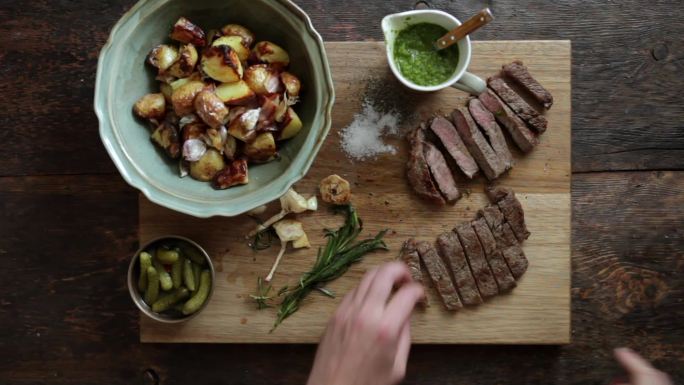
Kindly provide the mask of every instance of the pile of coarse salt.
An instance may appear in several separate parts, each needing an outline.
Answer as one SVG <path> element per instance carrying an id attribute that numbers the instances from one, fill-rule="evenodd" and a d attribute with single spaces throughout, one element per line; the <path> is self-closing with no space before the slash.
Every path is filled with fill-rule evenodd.
<path id="1" fill-rule="evenodd" d="M 388 113 L 380 113 L 371 102 L 367 98 L 363 104 L 363 108 L 361 112 L 355 115 L 352 122 L 340 132 L 342 148 L 350 159 L 362 161 L 376 158 L 379 155 L 387 153 L 395 154 L 397 150 L 395 146 L 385 143 L 382 137 L 399 136 L 399 118 L 398 114 L 394 112 Z"/>

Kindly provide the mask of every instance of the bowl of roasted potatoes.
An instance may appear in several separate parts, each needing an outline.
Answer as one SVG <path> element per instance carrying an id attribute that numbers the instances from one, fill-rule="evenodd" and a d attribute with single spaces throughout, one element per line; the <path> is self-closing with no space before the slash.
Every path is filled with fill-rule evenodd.
<path id="1" fill-rule="evenodd" d="M 181 0 L 140 0 L 115 26 L 99 57 L 95 96 L 95 110 L 100 122 L 100 135 L 105 147 L 124 179 L 153 202 L 177 211 L 199 217 L 239 215 L 280 197 L 309 170 L 330 128 L 334 93 L 331 75 L 323 43 L 307 15 L 290 0 L 200 0 L 189 2 Z"/>

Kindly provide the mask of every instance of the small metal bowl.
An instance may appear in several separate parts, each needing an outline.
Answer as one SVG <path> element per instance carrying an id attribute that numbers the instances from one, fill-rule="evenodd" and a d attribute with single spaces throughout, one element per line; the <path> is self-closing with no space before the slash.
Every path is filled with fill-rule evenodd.
<path id="1" fill-rule="evenodd" d="M 191 319 L 200 313 L 210 301 L 215 287 L 215 271 L 211 259 L 205 250 L 197 243 L 185 237 L 173 235 L 170 235 L 156 238 L 142 245 L 136 252 L 131 260 L 128 271 L 127 282 L 130 295 L 133 301 L 143 314 L 159 322 L 166 323 L 177 323 L 184 322 Z M 198 250 L 205 258 L 208 264 L 211 276 L 211 287 L 207 299 L 200 309 L 191 315 L 185 316 L 181 315 L 177 316 L 166 314 L 153 312 L 149 305 L 145 303 L 141 294 L 138 289 L 139 265 L 138 259 L 141 252 L 149 249 L 156 244 L 165 242 L 186 243 Z"/>

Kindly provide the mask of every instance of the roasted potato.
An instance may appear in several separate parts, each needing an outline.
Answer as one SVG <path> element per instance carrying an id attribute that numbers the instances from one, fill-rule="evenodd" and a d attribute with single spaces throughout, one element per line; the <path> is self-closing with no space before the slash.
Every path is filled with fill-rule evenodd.
<path id="1" fill-rule="evenodd" d="M 222 84 L 217 87 L 215 93 L 225 104 L 232 105 L 238 105 L 247 103 L 255 99 L 255 95 L 254 91 L 252 91 L 244 80 L 241 80 L 236 82 Z"/>
<path id="2" fill-rule="evenodd" d="M 226 189 L 233 186 L 247 184 L 248 182 L 248 167 L 247 160 L 243 159 L 236 159 L 228 164 L 225 168 L 217 173 L 214 180 L 214 187 L 218 189 Z"/>
<path id="3" fill-rule="evenodd" d="M 281 85 L 279 77 L 276 71 L 265 64 L 259 64 L 248 67 L 244 72 L 244 79 L 251 90 L 260 95 L 276 93 L 280 91 Z"/>
<path id="4" fill-rule="evenodd" d="M 194 45 L 190 44 L 185 44 L 180 47 L 178 60 L 170 67 L 166 73 L 177 78 L 184 78 L 190 76 L 194 72 L 198 59 L 198 53 Z"/>
<path id="5" fill-rule="evenodd" d="M 212 79 L 225 83 L 229 83 L 239 81 L 243 76 L 243 67 L 236 51 L 226 45 L 214 46 L 207 49 L 202 55 L 201 66 L 203 72 Z"/>
<path id="6" fill-rule="evenodd" d="M 202 181 L 209 181 L 213 179 L 219 171 L 221 171 L 225 166 L 223 157 L 216 149 L 209 148 L 199 161 L 191 162 L 190 167 L 190 175 L 195 179 Z"/>
<path id="7" fill-rule="evenodd" d="M 175 159 L 179 157 L 181 152 L 181 146 L 177 129 L 171 124 L 167 122 L 163 122 L 152 132 L 151 139 L 165 151 L 170 158 Z"/>
<path id="8" fill-rule="evenodd" d="M 152 49 L 148 56 L 148 63 L 158 69 L 160 73 L 162 73 L 167 70 L 177 61 L 179 57 L 179 53 L 176 47 L 164 44 L 161 44 Z"/>
<path id="9" fill-rule="evenodd" d="M 185 78 L 178 79 L 169 83 L 169 84 L 173 90 L 175 90 L 181 86 L 191 81 L 201 81 L 202 79 L 199 73 L 198 72 L 194 72 L 189 76 Z"/>
<path id="10" fill-rule="evenodd" d="M 198 139 L 202 138 L 206 131 L 208 127 L 204 123 L 200 122 L 190 123 L 185 125 L 181 130 L 181 135 L 184 142 L 190 139 Z"/>
<path id="11" fill-rule="evenodd" d="M 185 18 L 181 16 L 173 27 L 170 38 L 185 44 L 189 44 L 190 43 L 198 47 L 204 47 L 206 44 L 206 37 L 205 33 L 202 29 Z"/>
<path id="12" fill-rule="evenodd" d="M 177 115 L 182 116 L 192 113 L 194 110 L 194 100 L 198 94 L 207 88 L 207 85 L 201 81 L 192 80 L 175 89 L 172 95 L 172 101 L 173 107 Z"/>
<path id="13" fill-rule="evenodd" d="M 229 135 L 228 135 L 223 149 L 224 155 L 228 160 L 234 160 L 237 153 L 237 141 L 233 136 Z"/>
<path id="14" fill-rule="evenodd" d="M 220 29 L 223 36 L 238 36 L 242 37 L 242 42 L 247 48 L 251 47 L 255 39 L 255 35 L 251 31 L 245 27 L 241 25 L 235 24 L 229 24 Z"/>
<path id="15" fill-rule="evenodd" d="M 212 44 L 212 46 L 217 46 L 226 45 L 230 47 L 235 51 L 242 62 L 244 62 L 249 58 L 250 52 L 248 48 L 244 45 L 242 37 L 238 36 L 223 36 L 215 40 Z"/>
<path id="16" fill-rule="evenodd" d="M 250 161 L 261 163 L 270 161 L 276 156 L 277 152 L 275 140 L 272 133 L 268 132 L 264 132 L 256 136 L 256 138 L 251 142 L 247 143 L 244 147 L 244 153 Z"/>
<path id="17" fill-rule="evenodd" d="M 135 114 L 144 119 L 160 119 L 164 118 L 166 110 L 166 100 L 163 93 L 157 93 L 153 94 L 148 94 L 139 99 L 134 106 L 134 110 Z"/>
<path id="18" fill-rule="evenodd" d="M 228 116 L 229 110 L 218 96 L 217 97 L 213 91 L 204 90 L 195 97 L 194 106 L 198 116 L 209 126 L 212 128 L 217 128 L 225 124 Z"/>
<path id="19" fill-rule="evenodd" d="M 259 109 L 253 109 L 245 112 L 232 120 L 228 128 L 228 133 L 232 136 L 244 142 L 252 141 L 256 136 L 256 126 L 258 122 L 260 111 Z"/>
<path id="20" fill-rule="evenodd" d="M 210 128 L 205 131 L 205 140 L 209 146 L 214 148 L 220 152 L 224 151 L 224 146 L 227 139 L 228 135 L 224 133 L 226 135 L 222 135 L 219 129 Z"/>
<path id="21" fill-rule="evenodd" d="M 303 125 L 299 117 L 292 108 L 288 108 L 284 119 L 282 125 L 281 123 L 282 130 L 278 139 L 279 140 L 283 140 L 291 138 L 297 135 L 301 129 Z"/>
<path id="22" fill-rule="evenodd" d="M 206 34 L 206 39 L 207 43 L 209 46 L 218 38 L 222 36 L 221 32 L 220 31 L 215 29 L 210 29 Z"/>
<path id="23" fill-rule="evenodd" d="M 160 83 L 160 91 L 163 95 L 165 99 L 166 102 L 170 104 L 172 103 L 172 97 L 173 89 L 171 85 L 167 83 Z"/>
<path id="24" fill-rule="evenodd" d="M 284 68 L 288 66 L 290 61 L 288 53 L 282 48 L 274 43 L 267 41 L 261 41 L 255 45 L 252 51 L 253 57 L 259 62 L 273 65 L 276 68 Z"/>
<path id="25" fill-rule="evenodd" d="M 285 71 L 280 74 L 280 78 L 282 82 L 285 87 L 288 96 L 294 97 L 298 97 L 301 87 L 301 83 L 299 79 L 294 75 Z"/>

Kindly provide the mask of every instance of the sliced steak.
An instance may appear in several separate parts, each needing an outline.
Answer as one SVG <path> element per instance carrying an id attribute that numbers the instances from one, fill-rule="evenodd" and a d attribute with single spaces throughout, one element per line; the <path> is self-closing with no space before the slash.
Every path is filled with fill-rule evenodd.
<path id="1" fill-rule="evenodd" d="M 491 180 L 495 179 L 503 173 L 506 169 L 502 161 L 497 155 L 477 127 L 466 107 L 460 107 L 452 112 L 451 117 L 454 124 L 460 136 L 468 149 L 488 179 Z"/>
<path id="2" fill-rule="evenodd" d="M 430 127 L 431 131 L 435 134 L 447 152 L 465 175 L 470 178 L 477 174 L 479 167 L 466 147 L 452 123 L 442 117 L 436 117 L 431 120 Z"/>
<path id="3" fill-rule="evenodd" d="M 529 105 L 525 100 L 506 84 L 504 80 L 499 76 L 495 76 L 488 79 L 488 84 L 502 100 L 506 102 L 511 109 L 523 120 L 539 133 L 543 133 L 546 129 L 548 124 L 546 118 Z"/>
<path id="4" fill-rule="evenodd" d="M 447 310 L 457 310 L 463 307 L 453 283 L 445 266 L 439 256 L 437 252 L 431 244 L 425 241 L 417 243 L 417 249 L 420 256 Z"/>
<path id="5" fill-rule="evenodd" d="M 490 89 L 479 95 L 479 99 L 482 103 L 495 117 L 497 121 L 505 127 L 518 147 L 525 153 L 530 152 L 538 143 L 537 135 L 528 128 L 526 123 L 522 120 Z"/>
<path id="6" fill-rule="evenodd" d="M 520 245 L 516 243 L 517 244 L 512 245 L 501 250 L 503 256 L 514 278 L 517 280 L 525 273 L 529 266 L 529 262 L 524 253 Z M 512 231 L 507 223 L 505 225 L 505 231 L 509 232 L 512 237 Z"/>
<path id="7" fill-rule="evenodd" d="M 497 247 L 497 243 L 484 218 L 479 218 L 471 223 L 473 228 L 479 239 L 484 251 L 485 255 L 496 281 L 500 292 L 508 292 L 516 286 L 515 280 L 501 252 Z"/>
<path id="8" fill-rule="evenodd" d="M 497 123 L 493 114 L 483 106 L 479 99 L 471 98 L 468 105 L 472 117 L 476 123 L 480 126 L 487 137 L 492 148 L 502 161 L 506 170 L 510 169 L 513 165 L 513 157 L 507 145 L 506 140 L 500 127 Z"/>
<path id="9" fill-rule="evenodd" d="M 530 233 L 527 229 L 524 218 L 524 212 L 521 204 L 516 197 L 514 192 L 510 189 L 498 187 L 490 187 L 486 189 L 490 200 L 498 205 L 506 220 L 512 229 L 519 242 L 523 241 L 529 237 Z"/>
<path id="10" fill-rule="evenodd" d="M 503 214 L 497 205 L 490 205 L 479 211 L 480 216 L 485 219 L 496 241 L 498 247 L 502 252 L 502 254 L 514 278 L 519 279 L 527 270 L 529 263 L 509 224 L 505 222 Z"/>
<path id="11" fill-rule="evenodd" d="M 451 171 L 448 166 L 444 157 L 440 151 L 432 144 L 428 142 L 424 142 L 424 156 L 431 172 L 433 178 L 442 194 L 448 203 L 452 203 L 458 200 L 461 196 Z"/>
<path id="12" fill-rule="evenodd" d="M 454 230 L 458 235 L 468 260 L 472 272 L 477 284 L 480 293 L 483 299 L 492 297 L 498 294 L 498 288 L 494 277 L 485 256 L 481 245 L 475 232 L 469 223 L 461 223 Z"/>
<path id="13" fill-rule="evenodd" d="M 416 241 L 412 238 L 405 241 L 400 252 L 399 259 L 407 265 L 409 269 L 412 279 L 416 282 L 424 286 L 423 275 L 421 268 L 420 259 L 417 249 Z M 424 305 L 427 305 L 427 296 L 425 299 L 420 302 Z"/>
<path id="14" fill-rule="evenodd" d="M 407 163 L 407 176 L 410 183 L 417 194 L 422 197 L 436 204 L 445 205 L 444 199 L 438 190 L 432 178 L 424 153 L 425 141 L 424 127 L 422 124 L 408 136 L 410 147 L 409 159 Z"/>
<path id="15" fill-rule="evenodd" d="M 459 240 L 457 234 L 453 232 L 447 232 L 440 235 L 437 239 L 437 250 L 451 271 L 453 280 L 462 300 L 465 305 L 476 305 L 482 303 L 483 301 L 479 293 L 478 288 Z"/>
<path id="16" fill-rule="evenodd" d="M 553 97 L 550 92 L 543 87 L 537 80 L 532 77 L 527 68 L 521 61 L 517 60 L 509 64 L 502 66 L 502 72 L 506 78 L 517 84 L 525 90 L 547 110 L 553 105 Z"/>

